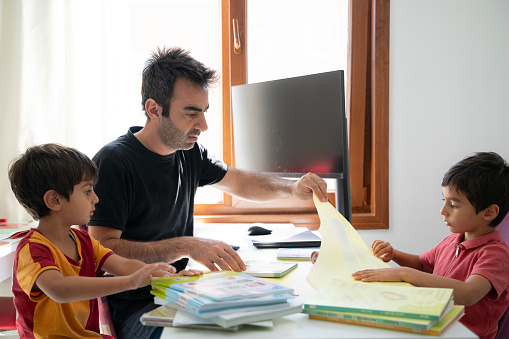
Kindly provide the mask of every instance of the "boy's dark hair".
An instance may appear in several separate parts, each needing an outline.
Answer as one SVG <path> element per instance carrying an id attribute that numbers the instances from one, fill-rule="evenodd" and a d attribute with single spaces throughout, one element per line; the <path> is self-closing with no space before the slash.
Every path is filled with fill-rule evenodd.
<path id="1" fill-rule="evenodd" d="M 205 67 L 202 63 L 191 57 L 189 52 L 177 47 L 160 49 L 159 46 L 146 63 L 142 75 L 142 87 L 141 91 L 142 97 L 142 107 L 145 111 L 145 104 L 147 100 L 151 98 L 157 102 L 162 108 L 162 116 L 169 117 L 169 107 L 175 82 L 179 78 L 184 78 L 207 88 L 218 81 L 218 76 L 215 70 Z"/>
<path id="2" fill-rule="evenodd" d="M 10 163 L 8 174 L 12 190 L 19 202 L 36 221 L 50 214 L 50 210 L 46 205 L 43 199 L 44 194 L 49 190 L 54 190 L 59 194 L 68 199 L 72 193 L 74 186 L 84 180 L 91 180 L 95 182 L 98 176 L 98 171 L 95 163 L 84 154 L 75 149 L 57 144 L 45 144 L 28 148 L 27 151 L 16 158 Z"/>
<path id="3" fill-rule="evenodd" d="M 451 167 L 443 177 L 442 186 L 456 189 L 464 194 L 478 213 L 493 204 L 499 205 L 499 214 L 489 225 L 495 227 L 503 220 L 509 209 L 509 166 L 505 160 L 495 152 L 480 152 L 465 158 Z"/>

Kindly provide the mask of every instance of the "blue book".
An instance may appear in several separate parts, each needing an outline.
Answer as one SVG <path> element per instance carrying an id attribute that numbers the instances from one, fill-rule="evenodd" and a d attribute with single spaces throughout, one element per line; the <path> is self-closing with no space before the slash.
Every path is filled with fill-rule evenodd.
<path id="1" fill-rule="evenodd" d="M 154 303 L 158 305 L 164 305 L 175 309 L 182 310 L 189 312 L 198 316 L 204 319 L 209 319 L 221 316 L 250 312 L 263 312 L 279 310 L 285 309 L 289 307 L 289 303 L 286 299 L 282 302 L 268 304 L 246 305 L 241 305 L 233 306 L 228 308 L 214 309 L 207 311 L 200 311 L 196 308 L 189 304 L 176 303 L 167 299 L 162 299 L 156 296 L 154 299 Z"/>
<path id="2" fill-rule="evenodd" d="M 254 298 L 276 294 L 287 293 L 293 293 L 293 288 L 268 281 L 245 274 L 230 274 L 226 275 L 219 275 L 212 277 L 183 282 L 178 283 L 178 279 L 174 279 L 168 284 L 153 282 L 152 287 L 166 288 L 193 295 L 204 297 L 215 301 L 219 301 L 250 298 Z"/>
<path id="3" fill-rule="evenodd" d="M 216 301 L 203 297 L 186 293 L 171 289 L 162 290 L 156 287 L 153 291 L 152 294 L 167 301 L 195 310 L 198 312 L 205 312 L 213 310 L 217 310 L 236 307 L 256 306 L 283 303 L 290 299 L 295 297 L 291 294 L 287 293 L 282 293 L 254 298 L 245 298 L 232 300 Z"/>

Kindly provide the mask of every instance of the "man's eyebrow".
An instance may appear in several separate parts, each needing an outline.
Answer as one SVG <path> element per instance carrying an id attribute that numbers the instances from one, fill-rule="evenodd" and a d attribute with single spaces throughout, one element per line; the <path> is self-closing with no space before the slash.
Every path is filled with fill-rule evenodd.
<path id="1" fill-rule="evenodd" d="M 185 110 L 193 111 L 198 112 L 207 111 L 209 109 L 209 105 L 207 105 L 207 106 L 203 111 L 202 108 L 195 106 L 189 105 L 191 106 L 185 106 L 184 109 Z"/>

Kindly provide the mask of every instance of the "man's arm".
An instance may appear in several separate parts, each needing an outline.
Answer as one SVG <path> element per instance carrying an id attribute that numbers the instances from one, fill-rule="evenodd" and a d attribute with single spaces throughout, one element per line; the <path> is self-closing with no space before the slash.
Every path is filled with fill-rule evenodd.
<path id="1" fill-rule="evenodd" d="M 327 202 L 327 185 L 325 181 L 315 174 L 311 173 L 306 174 L 298 180 L 289 180 L 261 173 L 240 170 L 230 167 L 223 179 L 219 182 L 211 186 L 232 195 L 242 199 L 258 202 L 266 202 L 273 201 L 292 196 L 301 200 L 311 200 L 315 192 L 320 201 Z"/>
<path id="2" fill-rule="evenodd" d="M 189 257 L 202 264 L 211 271 L 224 270 L 242 271 L 247 268 L 239 255 L 227 244 L 221 241 L 206 239 L 195 237 L 178 237 L 152 242 L 142 242 L 126 240 L 120 238 L 122 231 L 106 227 L 94 226 L 88 226 L 88 230 L 91 236 L 98 240 L 103 245 L 122 257 L 136 259 L 146 263 L 165 262 L 172 262 L 184 257 Z"/>

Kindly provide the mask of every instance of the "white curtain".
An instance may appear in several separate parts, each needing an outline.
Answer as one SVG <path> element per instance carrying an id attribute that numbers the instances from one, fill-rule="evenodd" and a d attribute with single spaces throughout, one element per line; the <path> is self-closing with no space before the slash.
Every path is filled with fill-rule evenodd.
<path id="1" fill-rule="evenodd" d="M 128 69 L 129 58 L 125 57 L 130 48 L 129 2 L 120 0 L 0 0 L 0 176 L 0 218 L 6 218 L 10 221 L 29 221 L 30 217 L 20 206 L 12 193 L 7 176 L 8 166 L 12 159 L 32 145 L 53 142 L 75 147 L 92 157 L 99 148 L 109 141 L 126 132 L 128 126 L 144 121 L 142 114 L 135 108 L 140 107 L 139 96 L 127 95 L 135 77 Z M 134 123 L 123 121 L 139 119 Z"/>

